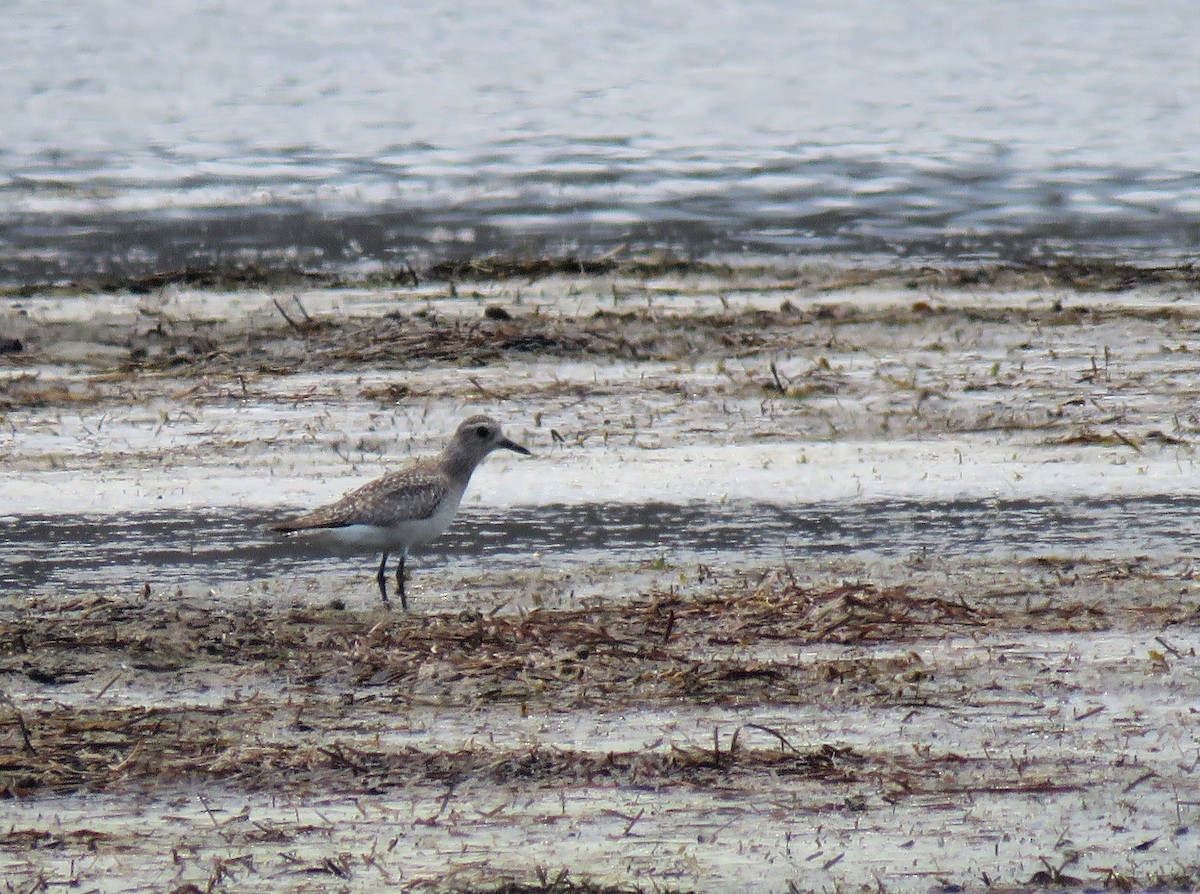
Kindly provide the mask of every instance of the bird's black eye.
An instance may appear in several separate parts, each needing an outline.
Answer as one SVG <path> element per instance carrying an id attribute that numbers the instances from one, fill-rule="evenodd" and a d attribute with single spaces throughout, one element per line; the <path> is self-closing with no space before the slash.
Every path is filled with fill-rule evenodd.
<path id="1" fill-rule="evenodd" d="M 476 433 L 479 438 L 483 439 L 488 437 L 490 433 L 489 428 L 481 425 L 476 429 Z"/>

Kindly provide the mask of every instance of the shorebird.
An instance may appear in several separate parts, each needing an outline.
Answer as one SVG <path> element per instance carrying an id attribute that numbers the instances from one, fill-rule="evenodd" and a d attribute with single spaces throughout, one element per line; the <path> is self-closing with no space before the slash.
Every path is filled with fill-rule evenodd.
<path id="1" fill-rule="evenodd" d="M 409 550 L 432 540 L 445 531 L 453 519 L 474 470 L 494 449 L 508 449 L 527 456 L 532 452 L 504 436 L 499 423 L 486 415 L 475 415 L 463 421 L 439 456 L 424 458 L 362 486 L 333 503 L 271 527 L 275 531 L 286 534 L 308 533 L 354 551 L 383 552 L 376 579 L 384 603 L 388 604 L 386 567 L 389 554 L 396 551 L 400 556 L 395 576 L 401 606 L 406 612 L 405 565 Z"/>

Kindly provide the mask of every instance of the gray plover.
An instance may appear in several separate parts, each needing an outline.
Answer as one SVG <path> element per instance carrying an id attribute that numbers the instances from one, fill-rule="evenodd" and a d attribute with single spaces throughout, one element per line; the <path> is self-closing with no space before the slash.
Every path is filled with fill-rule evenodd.
<path id="1" fill-rule="evenodd" d="M 386 475 L 351 492 L 335 502 L 271 527 L 275 531 L 286 534 L 310 533 L 353 551 L 383 552 L 376 579 L 383 601 L 388 604 L 386 569 L 389 553 L 398 552 L 400 557 L 396 572 L 397 589 L 402 607 L 407 610 L 405 586 L 405 563 L 410 549 L 425 544 L 444 532 L 454 517 L 474 469 L 491 451 L 502 448 L 531 456 L 530 450 L 504 437 L 499 422 L 481 414 L 464 420 L 439 456 L 417 460 L 405 468 Z"/>

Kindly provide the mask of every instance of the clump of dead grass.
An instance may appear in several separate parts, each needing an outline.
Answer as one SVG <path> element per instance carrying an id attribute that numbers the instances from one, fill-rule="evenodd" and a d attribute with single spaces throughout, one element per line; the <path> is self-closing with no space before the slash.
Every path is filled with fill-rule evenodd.
<path id="1" fill-rule="evenodd" d="M 485 616 L 476 612 L 415 616 L 307 607 L 90 597 L 63 603 L 35 601 L 0 625 L 0 672 L 23 675 L 50 692 L 57 686 L 86 687 L 93 695 L 71 705 L 23 708 L 11 699 L 0 705 L 0 734 L 9 746 L 0 755 L 0 790 L 15 796 L 34 791 L 108 790 L 131 781 L 229 780 L 245 787 L 270 787 L 287 778 L 307 787 L 330 783 L 366 790 L 413 784 L 418 779 L 552 780 L 557 784 L 617 783 L 708 784 L 728 773 L 757 772 L 848 780 L 858 756 L 835 749 L 798 750 L 783 733 L 749 724 L 722 745 L 603 754 L 544 749 L 429 751 L 369 744 L 380 717 L 420 705 L 469 708 L 508 703 L 520 710 L 616 709 L 655 704 L 796 705 L 821 700 L 884 705 L 927 705 L 940 673 L 913 651 L 918 643 L 959 635 L 988 635 L 1004 630 L 1090 629 L 1113 622 L 1106 607 L 1075 601 L 1024 603 L 1018 599 L 952 597 L 913 588 L 851 583 L 829 588 L 806 587 L 783 568 L 750 580 L 731 577 L 690 598 L 666 589 L 625 603 Z M 221 705 L 131 708 L 104 699 L 110 688 L 129 677 L 149 691 L 180 676 L 238 682 Z M 1126 614 L 1162 630 L 1184 608 Z M 746 747 L 750 735 L 773 737 L 773 748 Z M 344 735 L 330 740 L 316 733 L 337 728 Z M 955 679 L 941 684 L 957 694 Z"/>

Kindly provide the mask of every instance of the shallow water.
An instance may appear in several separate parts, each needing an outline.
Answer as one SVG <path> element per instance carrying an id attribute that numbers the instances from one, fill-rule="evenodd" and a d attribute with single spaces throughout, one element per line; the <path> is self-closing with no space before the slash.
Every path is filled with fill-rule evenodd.
<path id="1" fill-rule="evenodd" d="M 619 246 L 669 249 L 683 254 L 828 252 L 1013 257 L 1074 252 L 1180 258 L 1194 254 L 1200 198 L 1200 122 L 1189 99 L 1200 91 L 1200 23 L 1189 0 L 1158 3 L 1151 14 L 1133 0 L 1057 0 L 1013 10 L 1003 0 L 778 4 L 557 4 L 552 10 L 513 0 L 467 13 L 437 4 L 366 3 L 320 9 L 292 0 L 273 0 L 251 28 L 240 4 L 167 2 L 143 9 L 107 0 L 67 7 L 24 0 L 0 13 L 17 51 L 0 62 L 6 145 L 0 151 L 0 275 L 11 281 L 128 274 L 193 264 L 222 266 L 250 260 L 340 269 L 466 256 L 597 253 Z"/>
<path id="2" fill-rule="evenodd" d="M 1017 559 L 1041 556 L 1106 558 L 1187 557 L 1200 536 L 1200 497 L 1155 497 L 1053 501 L 1025 500 L 892 501 L 794 506 L 736 502 L 720 504 L 583 504 L 465 510 L 451 530 L 412 561 L 415 574 L 443 565 L 458 575 L 472 568 L 573 568 L 660 559 L 722 563 L 774 561 L 800 566 L 832 557 L 859 559 Z M 11 516 L 0 520 L 0 588 L 18 593 L 85 592 L 98 585 L 132 591 L 149 581 L 157 589 L 199 582 L 211 586 L 325 571 L 361 579 L 368 591 L 375 557 L 332 557 L 317 545 L 273 537 L 266 529 L 278 513 L 208 511 L 90 516 Z"/>

